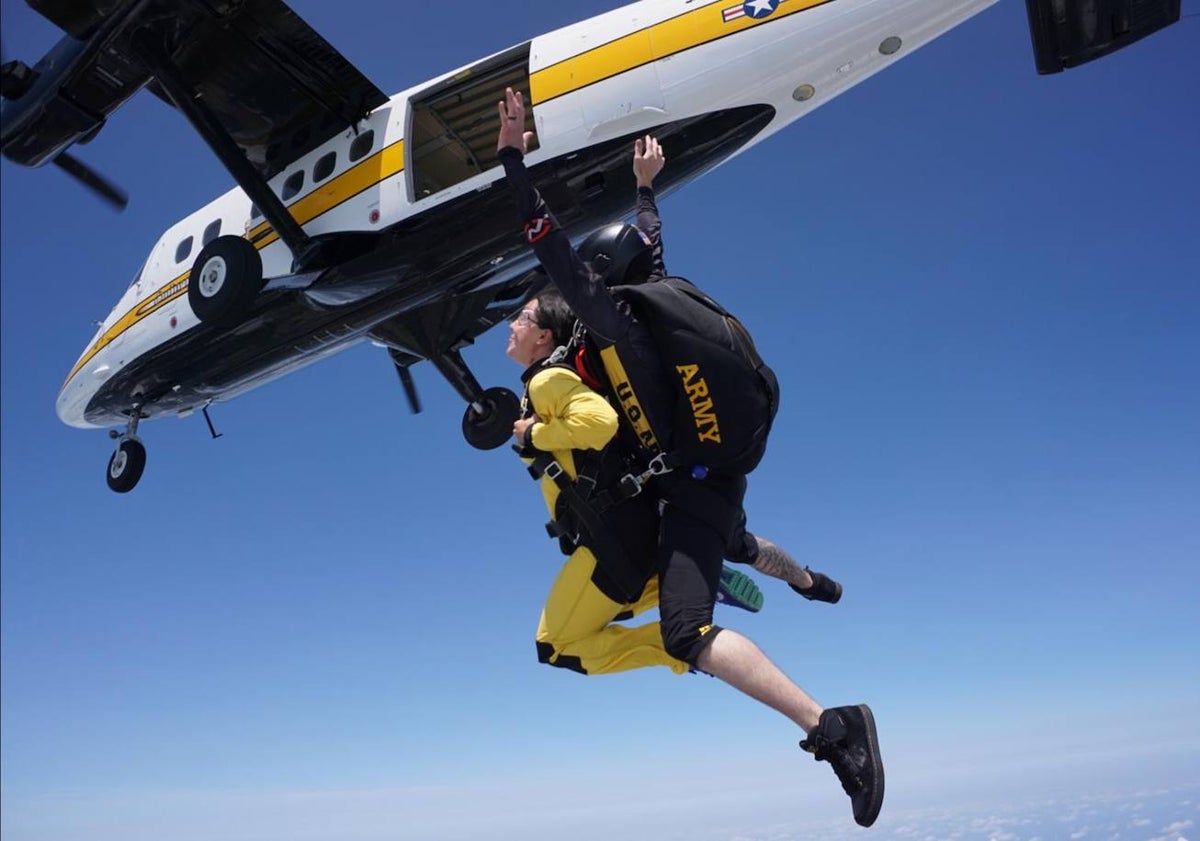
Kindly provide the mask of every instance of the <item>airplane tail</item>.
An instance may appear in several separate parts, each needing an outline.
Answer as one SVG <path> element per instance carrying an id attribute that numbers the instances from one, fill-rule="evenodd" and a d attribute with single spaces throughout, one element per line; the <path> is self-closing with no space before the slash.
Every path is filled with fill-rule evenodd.
<path id="1" fill-rule="evenodd" d="M 1054 74 L 1112 53 L 1179 20 L 1181 0 L 1063 0 L 1026 0 L 1027 9 L 1038 74 Z"/>

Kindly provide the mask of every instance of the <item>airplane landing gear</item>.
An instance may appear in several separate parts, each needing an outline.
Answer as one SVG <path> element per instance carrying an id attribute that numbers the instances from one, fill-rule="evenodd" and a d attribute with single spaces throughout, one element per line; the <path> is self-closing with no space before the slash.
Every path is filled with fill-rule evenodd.
<path id="1" fill-rule="evenodd" d="M 144 471 L 146 460 L 146 449 L 136 435 L 136 431 L 140 414 L 135 406 L 134 413 L 124 434 L 113 432 L 109 434 L 117 440 L 116 448 L 109 460 L 106 475 L 106 480 L 109 488 L 118 493 L 127 493 L 137 485 Z"/>
<path id="2" fill-rule="evenodd" d="M 479 399 L 469 405 L 464 414 L 462 425 L 463 435 L 470 445 L 478 449 L 496 449 L 512 436 L 512 428 L 519 415 L 520 409 L 519 399 L 511 390 L 501 387 L 492 387 L 483 392 Z"/>
<path id="3" fill-rule="evenodd" d="M 450 383 L 470 404 L 465 412 L 462 423 L 463 434 L 469 444 L 478 449 L 494 449 L 504 444 L 512 434 L 512 427 L 519 416 L 520 408 L 519 398 L 510 390 L 502 387 L 494 387 L 484 390 L 467 367 L 458 351 L 451 351 L 441 355 L 433 356 L 430 360 Z"/>
<path id="4" fill-rule="evenodd" d="M 263 285 L 262 264 L 258 252 L 249 241 L 240 236 L 226 235 L 218 237 L 204 247 L 193 265 L 188 281 L 188 299 L 193 311 L 202 323 L 223 324 L 238 320 L 248 311 Z"/>
<path id="5" fill-rule="evenodd" d="M 409 368 L 422 360 L 428 360 L 468 405 L 462 419 L 462 432 L 467 443 L 478 449 L 496 449 L 511 439 L 513 425 L 520 415 L 520 400 L 510 389 L 499 387 L 483 388 L 462 358 L 462 349 L 471 344 L 471 338 L 490 326 L 501 323 L 518 309 L 525 297 L 545 284 L 544 274 L 539 271 L 532 272 L 498 298 L 496 289 L 488 287 L 424 307 L 415 313 L 398 316 L 373 327 L 369 334 L 372 339 L 387 348 L 412 410 L 419 413 L 420 404 Z"/>

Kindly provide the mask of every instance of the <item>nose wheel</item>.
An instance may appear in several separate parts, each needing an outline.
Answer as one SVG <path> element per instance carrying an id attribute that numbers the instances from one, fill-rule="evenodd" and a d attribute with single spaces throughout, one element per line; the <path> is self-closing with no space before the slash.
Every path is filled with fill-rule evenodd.
<path id="1" fill-rule="evenodd" d="M 134 488 L 142 476 L 146 461 L 146 449 L 138 439 L 122 439 L 109 460 L 106 477 L 108 487 L 118 493 L 126 493 Z"/>
<path id="2" fill-rule="evenodd" d="M 135 487 L 143 474 L 146 462 L 146 448 L 135 434 L 140 416 L 136 408 L 129 422 L 126 432 L 122 434 L 115 432 L 110 433 L 117 441 L 116 447 L 109 460 L 106 472 L 106 481 L 109 488 L 118 493 L 127 493 Z"/>

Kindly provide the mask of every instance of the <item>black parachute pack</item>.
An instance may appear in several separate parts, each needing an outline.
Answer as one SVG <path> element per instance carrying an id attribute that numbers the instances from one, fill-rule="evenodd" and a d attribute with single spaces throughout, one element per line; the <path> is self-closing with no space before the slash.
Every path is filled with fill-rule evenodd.
<path id="1" fill-rule="evenodd" d="M 654 282 L 611 287 L 615 299 L 628 303 L 634 316 L 649 329 L 675 396 L 670 430 L 655 430 L 657 439 L 672 442 L 662 461 L 668 469 L 700 467 L 719 472 L 744 474 L 752 471 L 762 458 L 779 401 L 779 386 L 775 373 L 762 359 L 744 326 L 716 301 L 684 278 L 668 277 Z"/>

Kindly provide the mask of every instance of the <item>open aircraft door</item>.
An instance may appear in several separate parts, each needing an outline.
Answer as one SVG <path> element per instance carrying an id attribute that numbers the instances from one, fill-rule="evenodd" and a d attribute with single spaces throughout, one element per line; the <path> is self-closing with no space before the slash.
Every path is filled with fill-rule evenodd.
<path id="1" fill-rule="evenodd" d="M 1026 0 L 1038 74 L 1051 74 L 1086 63 L 1116 51 L 1179 20 L 1180 14 L 1180 0 Z"/>

